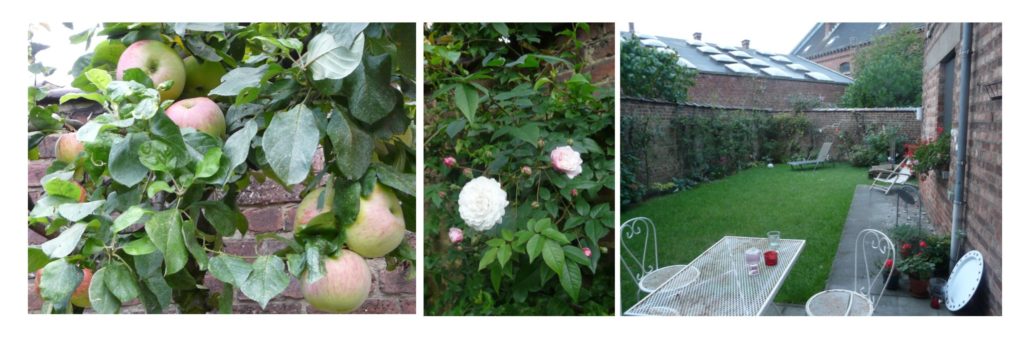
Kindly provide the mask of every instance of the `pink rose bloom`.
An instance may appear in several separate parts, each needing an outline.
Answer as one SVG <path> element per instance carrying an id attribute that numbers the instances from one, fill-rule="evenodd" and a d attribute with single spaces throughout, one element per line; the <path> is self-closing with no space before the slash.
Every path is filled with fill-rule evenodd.
<path id="1" fill-rule="evenodd" d="M 566 174 L 571 179 L 578 175 L 582 172 L 582 160 L 579 152 L 577 152 L 569 146 L 562 146 L 556 148 L 551 152 L 550 157 L 553 167 L 558 171 Z"/>
<path id="2" fill-rule="evenodd" d="M 456 244 L 460 243 L 463 239 L 463 231 L 460 229 L 456 227 L 451 227 L 449 230 L 449 237 L 450 241 L 454 244 Z"/>
<path id="3" fill-rule="evenodd" d="M 448 156 L 443 159 L 443 162 L 446 167 L 450 168 L 454 167 L 457 163 L 454 157 Z"/>
<path id="4" fill-rule="evenodd" d="M 592 253 L 590 248 L 586 247 L 583 247 L 583 252 L 587 257 L 591 257 Z"/>
<path id="5" fill-rule="evenodd" d="M 532 169 L 528 166 L 523 166 L 521 170 L 522 174 L 529 176 L 532 174 Z"/>

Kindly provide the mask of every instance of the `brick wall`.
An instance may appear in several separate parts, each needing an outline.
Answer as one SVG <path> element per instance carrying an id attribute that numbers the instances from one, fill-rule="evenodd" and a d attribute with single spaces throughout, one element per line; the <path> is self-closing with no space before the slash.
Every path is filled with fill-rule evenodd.
<path id="1" fill-rule="evenodd" d="M 684 128 L 675 123 L 686 118 L 711 117 L 720 117 L 735 114 L 757 112 L 771 114 L 779 114 L 787 112 L 764 109 L 749 109 L 734 107 L 715 107 L 690 104 L 678 105 L 671 103 L 629 98 L 622 98 L 620 103 L 621 117 L 637 121 L 637 126 L 623 127 L 621 136 L 624 140 L 625 147 L 631 139 L 641 135 L 638 131 L 653 134 L 645 148 L 634 152 L 646 158 L 641 158 L 636 173 L 640 182 L 649 185 L 655 182 L 666 182 L 676 178 L 685 178 L 681 162 L 676 159 L 678 154 L 688 149 L 682 148 L 677 140 Z M 913 108 L 906 109 L 814 109 L 803 113 L 811 123 L 812 133 L 808 136 L 815 136 L 813 129 L 836 125 L 844 131 L 859 125 L 857 123 L 891 126 L 896 126 L 910 138 L 915 138 L 919 135 L 920 123 L 917 119 L 917 110 Z M 817 144 L 810 138 L 806 138 L 807 145 L 817 148 Z M 627 153 L 631 150 L 623 149 Z"/>
<path id="2" fill-rule="evenodd" d="M 1001 24 L 984 23 L 974 25 L 968 120 L 967 155 L 965 178 L 965 212 L 964 225 L 966 236 L 961 252 L 977 250 L 983 255 L 985 264 L 985 279 L 982 287 L 987 313 L 1001 316 L 1002 290 L 1002 224 L 1001 171 L 1002 167 L 1001 96 Z M 957 119 L 960 110 L 956 103 L 948 104 L 942 103 L 941 90 L 942 79 L 941 68 L 937 62 L 926 60 L 943 58 L 952 51 L 956 51 L 954 87 L 954 103 L 959 95 L 959 71 L 962 58 L 959 49 L 960 24 L 928 24 L 925 52 L 926 61 L 922 103 L 924 111 L 922 130 L 926 137 L 933 137 L 941 121 L 942 107 L 953 106 L 953 128 L 947 130 L 955 137 L 958 124 Z M 926 209 L 939 230 L 947 232 L 951 229 L 953 174 L 946 180 L 931 176 L 920 184 Z M 956 156 L 954 143 L 951 153 L 951 159 Z M 955 164 L 951 164 L 949 172 L 955 171 Z"/>
<path id="3" fill-rule="evenodd" d="M 695 84 L 688 91 L 688 101 L 693 103 L 720 106 L 773 109 L 780 110 L 790 109 L 793 98 L 811 98 L 819 100 L 824 107 L 831 107 L 838 103 L 845 90 L 847 85 L 812 81 L 782 79 L 762 76 L 699 73 L 695 80 Z"/>
<path id="4" fill-rule="evenodd" d="M 250 186 L 238 196 L 238 205 L 250 224 L 249 231 L 244 237 L 237 234 L 225 239 L 224 251 L 232 254 L 248 256 L 272 253 L 284 247 L 282 243 L 270 240 L 257 244 L 255 236 L 261 233 L 277 233 L 290 239 L 296 209 L 302 187 L 298 184 L 290 193 L 271 179 L 261 184 L 252 178 Z M 389 313 L 416 314 L 416 280 L 406 280 L 406 274 L 416 271 L 412 267 L 405 269 L 400 268 L 390 272 L 386 270 L 384 258 L 366 259 L 374 276 L 369 299 L 353 313 Z M 234 307 L 235 313 L 313 313 L 317 311 L 304 301 L 298 282 L 294 278 L 284 293 L 273 299 L 264 310 L 238 290 Z M 54 146 L 57 136 L 51 134 L 40 144 L 40 159 L 28 163 L 28 194 L 36 200 L 43 192 L 38 182 L 54 159 Z M 42 303 L 36 292 L 33 273 L 28 276 L 28 311 L 37 313 Z M 214 292 L 219 291 L 223 285 L 209 273 L 203 282 Z M 136 302 L 123 306 L 122 313 L 141 313 L 145 310 Z M 39 245 L 47 240 L 28 229 L 28 241 L 30 245 Z M 318 151 L 313 168 L 321 171 L 323 167 L 322 152 Z M 416 241 L 414 233 L 407 232 L 407 241 L 415 247 Z M 83 122 L 88 114 L 74 117 Z"/>
<path id="5" fill-rule="evenodd" d="M 593 83 L 602 87 L 614 88 L 615 84 L 615 50 L 614 23 L 589 23 L 589 31 L 579 34 L 578 39 L 582 44 L 578 54 L 586 64 L 580 72 L 591 75 Z"/>

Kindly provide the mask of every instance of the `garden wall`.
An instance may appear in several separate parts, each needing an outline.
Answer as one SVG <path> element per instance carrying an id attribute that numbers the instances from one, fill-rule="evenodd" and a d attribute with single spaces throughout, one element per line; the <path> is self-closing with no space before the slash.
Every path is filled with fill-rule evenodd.
<path id="1" fill-rule="evenodd" d="M 967 140 L 967 158 L 965 178 L 965 211 L 964 226 L 967 234 L 960 252 L 977 250 L 984 256 L 985 278 L 982 288 L 986 295 L 985 306 L 988 314 L 1001 315 L 1002 291 L 1002 215 L 1001 187 L 1002 183 L 1001 80 L 1001 24 L 982 23 L 974 25 L 973 40 Z M 951 105 L 953 124 L 948 129 L 955 139 L 959 109 L 955 102 L 959 95 L 959 72 L 962 57 L 959 52 L 961 24 L 928 24 L 929 35 L 926 40 L 922 106 L 924 110 L 924 119 L 921 125 L 923 137 L 933 138 L 941 122 L 943 108 Z M 949 179 L 943 179 L 933 175 L 920 183 L 924 206 L 932 221 L 940 231 L 949 232 L 951 228 L 952 204 L 952 191 L 954 187 L 955 164 L 951 162 Z M 951 79 L 942 75 L 940 61 L 953 54 L 955 74 Z M 953 103 L 944 103 L 942 99 L 942 86 L 945 81 L 953 81 Z M 950 153 L 955 162 L 955 140 Z"/>
<path id="2" fill-rule="evenodd" d="M 711 117 L 716 118 L 745 115 L 757 115 L 779 117 L 791 112 L 760 108 L 751 108 L 697 105 L 692 103 L 681 104 L 623 97 L 620 104 L 622 125 L 623 151 L 625 155 L 631 152 L 647 157 L 638 159 L 635 170 L 639 183 L 649 186 L 654 183 L 671 181 L 675 178 L 685 178 L 689 175 L 684 172 L 684 164 L 678 160 L 679 154 L 686 151 L 677 140 L 682 135 L 683 127 L 672 123 L 690 119 Z M 810 123 L 808 133 L 799 140 L 806 154 L 815 155 L 824 139 L 834 137 L 825 130 L 833 131 L 836 126 L 842 131 L 848 131 L 861 126 L 894 126 L 910 138 L 917 138 L 920 133 L 920 123 L 917 119 L 917 108 L 867 109 L 836 109 L 824 108 L 809 110 L 801 113 Z M 645 136 L 650 139 L 646 146 L 634 145 L 638 139 Z M 628 126 L 626 118 L 637 122 L 636 126 Z M 833 152 L 833 158 L 842 157 Z M 745 154 L 734 154 L 741 157 Z"/>
<path id="3" fill-rule="evenodd" d="M 687 100 L 692 103 L 751 108 L 760 108 L 780 110 L 787 110 L 792 108 L 794 100 L 816 100 L 822 106 L 831 106 L 837 104 L 845 91 L 847 84 L 791 79 L 782 79 L 766 76 L 760 76 L 699 73 L 695 79 L 695 83 L 688 91 Z"/>
<path id="4" fill-rule="evenodd" d="M 257 253 L 268 254 L 283 248 L 285 244 L 270 240 L 258 244 L 254 237 L 261 233 L 277 233 L 290 239 L 297 205 L 302 187 L 298 184 L 290 193 L 271 179 L 261 184 L 253 178 L 250 186 L 238 196 L 238 204 L 249 223 L 249 232 L 244 236 L 237 235 L 225 239 L 224 252 L 238 255 L 253 256 Z M 416 314 L 416 279 L 406 280 L 406 274 L 415 272 L 415 268 L 404 269 L 400 268 L 390 272 L 385 269 L 385 262 L 383 258 L 367 260 L 373 274 L 372 290 L 368 299 L 355 313 L 391 313 Z M 293 279 L 286 290 L 267 304 L 266 309 L 261 309 L 257 303 L 249 299 L 238 290 L 234 307 L 235 313 L 313 313 L 317 311 L 305 302 L 297 281 Z M 36 200 L 43 193 L 38 181 L 45 175 L 46 169 L 53 161 L 56 135 L 50 135 L 39 145 L 40 155 L 38 160 L 30 161 L 28 165 L 28 195 Z M 91 113 L 79 104 L 70 102 L 61 109 L 77 122 L 86 122 Z M 43 303 L 36 293 L 33 274 L 28 275 L 28 310 L 36 313 Z M 121 308 L 123 313 L 142 313 L 145 309 L 136 301 Z M 28 241 L 30 245 L 38 245 L 48 240 L 28 229 Z M 220 291 L 221 283 L 208 274 L 204 282 L 213 292 Z M 322 152 L 317 154 L 314 164 L 314 170 L 323 170 Z M 416 239 L 413 232 L 407 232 L 407 240 L 415 247 Z"/>

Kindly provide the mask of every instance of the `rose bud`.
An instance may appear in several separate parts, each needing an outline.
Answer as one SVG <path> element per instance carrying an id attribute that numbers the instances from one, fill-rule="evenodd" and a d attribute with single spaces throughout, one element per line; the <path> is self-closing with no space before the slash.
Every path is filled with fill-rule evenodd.
<path id="1" fill-rule="evenodd" d="M 532 169 L 528 166 L 523 166 L 521 169 L 521 173 L 527 176 L 533 175 L 532 174 Z"/>
<path id="2" fill-rule="evenodd" d="M 451 227 L 449 230 L 449 238 L 452 243 L 455 244 L 462 242 L 463 238 L 463 231 L 459 228 L 455 227 Z"/>
<path id="3" fill-rule="evenodd" d="M 443 158 L 443 162 L 446 167 L 450 168 L 454 167 L 457 163 L 455 158 L 450 156 Z"/>
<path id="4" fill-rule="evenodd" d="M 583 247 L 583 252 L 585 256 L 590 257 L 591 257 L 592 253 L 589 247 Z"/>

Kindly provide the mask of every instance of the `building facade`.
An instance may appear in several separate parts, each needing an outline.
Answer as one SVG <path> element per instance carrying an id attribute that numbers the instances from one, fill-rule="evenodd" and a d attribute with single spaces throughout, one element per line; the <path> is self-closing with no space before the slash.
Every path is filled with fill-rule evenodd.
<path id="1" fill-rule="evenodd" d="M 987 314 L 1001 315 L 1002 289 L 1002 215 L 1001 186 L 1002 182 L 1001 81 L 1002 26 L 997 23 L 975 24 L 971 36 L 973 44 L 969 54 L 961 53 L 962 24 L 927 24 L 924 31 L 925 43 L 924 74 L 922 104 L 924 114 L 922 124 L 922 140 L 938 137 L 941 128 L 950 133 L 953 139 L 951 148 L 949 177 L 931 174 L 920 183 L 923 205 L 938 229 L 948 233 L 952 227 L 952 211 L 955 182 L 958 117 L 961 111 L 967 111 L 966 160 L 964 176 L 964 214 L 960 228 L 964 228 L 963 239 L 959 256 L 971 250 L 978 250 L 984 258 L 984 277 L 979 290 Z M 970 56 L 969 99 L 967 108 L 960 108 L 957 102 L 961 77 L 960 66 L 965 56 Z"/>
<path id="2" fill-rule="evenodd" d="M 797 45 L 789 55 L 800 56 L 849 77 L 853 77 L 854 63 L 854 57 L 859 49 L 871 44 L 876 37 L 890 33 L 905 25 L 920 30 L 924 29 L 924 24 L 916 23 L 818 23 Z"/>

